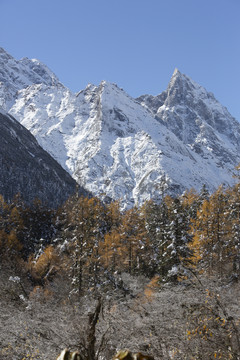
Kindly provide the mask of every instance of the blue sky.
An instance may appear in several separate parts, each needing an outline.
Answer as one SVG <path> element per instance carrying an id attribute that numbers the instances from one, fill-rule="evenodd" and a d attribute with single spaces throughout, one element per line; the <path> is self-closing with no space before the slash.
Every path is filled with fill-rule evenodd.
<path id="1" fill-rule="evenodd" d="M 116 83 L 133 97 L 148 93 L 155 95 L 165 90 L 175 67 L 212 92 L 219 101 L 240 121 L 240 0 L 93 0 L 0 0 L 0 45 L 13 56 L 18 59 L 23 57 L 36 58 L 45 63 L 60 79 L 64 84 L 74 91 L 79 91 L 89 83 L 99 84 L 102 79 Z"/>

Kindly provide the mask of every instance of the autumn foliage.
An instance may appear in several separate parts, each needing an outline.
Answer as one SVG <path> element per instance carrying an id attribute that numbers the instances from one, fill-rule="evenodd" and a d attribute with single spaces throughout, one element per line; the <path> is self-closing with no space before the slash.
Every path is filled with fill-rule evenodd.
<path id="1" fill-rule="evenodd" d="M 37 199 L 31 207 L 25 205 L 18 194 L 11 204 L 7 203 L 0 196 L 0 256 L 13 262 L 18 258 L 23 259 L 32 279 L 40 284 L 62 270 L 68 274 L 73 286 L 80 295 L 87 289 L 94 289 L 100 286 L 119 286 L 115 275 L 124 272 L 134 275 L 143 274 L 162 282 L 179 282 L 196 273 L 239 279 L 240 272 L 240 183 L 230 188 L 225 189 L 221 186 L 210 196 L 205 188 L 198 194 L 193 189 L 176 198 L 164 196 L 158 204 L 151 201 L 146 202 L 143 206 L 121 211 L 119 201 L 104 205 L 97 197 L 89 198 L 79 197 L 77 193 L 67 200 L 65 204 L 56 211 L 47 208 Z"/>
<path id="2" fill-rule="evenodd" d="M 178 197 L 164 195 L 158 203 L 147 201 L 140 207 L 135 207 L 123 211 L 119 201 L 104 204 L 97 197 L 85 198 L 76 193 L 65 202 L 62 207 L 56 210 L 49 209 L 37 199 L 31 206 L 25 204 L 18 194 L 12 203 L 7 203 L 0 195 L 0 261 L 14 268 L 18 263 L 31 285 L 27 296 L 32 303 L 39 301 L 45 304 L 50 299 L 54 299 L 55 284 L 61 284 L 63 280 L 67 290 L 66 302 L 73 299 L 82 300 L 86 294 L 95 297 L 104 294 L 114 294 L 125 299 L 133 296 L 135 305 L 139 307 L 155 305 L 156 295 L 162 288 L 178 284 L 186 288 L 196 279 L 195 286 L 200 277 L 231 283 L 239 280 L 240 272 L 240 183 L 230 188 L 219 187 L 213 194 L 209 194 L 204 187 L 200 193 L 191 190 Z M 209 359 L 219 358 L 232 359 L 240 348 L 238 329 L 239 324 L 226 312 L 218 297 L 210 291 L 205 293 L 202 287 L 203 301 L 198 304 L 185 305 L 186 324 L 182 324 L 187 348 L 192 358 L 201 359 L 201 349 L 206 349 Z M 124 275 L 131 279 L 136 278 L 145 279 L 140 293 L 132 295 L 124 282 Z M 180 358 L 179 351 L 176 347 L 171 354 L 172 358 Z"/>

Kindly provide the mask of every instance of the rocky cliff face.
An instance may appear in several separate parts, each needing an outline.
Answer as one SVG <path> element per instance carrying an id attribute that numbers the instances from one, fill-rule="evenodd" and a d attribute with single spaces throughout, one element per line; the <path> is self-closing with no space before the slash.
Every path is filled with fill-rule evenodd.
<path id="1" fill-rule="evenodd" d="M 20 60 L 17 74 L 22 80 L 23 64 L 28 67 L 23 69 L 28 75 L 25 84 L 15 92 L 11 92 L 11 102 L 4 101 L 6 109 L 36 137 L 41 146 L 53 156 L 74 178 L 77 182 L 96 195 L 116 199 L 121 199 L 126 206 L 141 204 L 144 200 L 159 197 L 159 184 L 163 178 L 167 181 L 170 193 L 176 194 L 193 187 L 199 190 L 204 183 L 211 191 L 222 183 L 229 184 L 233 183 L 232 170 L 240 161 L 239 143 L 240 125 L 214 97 L 203 88 L 176 69 L 165 92 L 157 96 L 145 95 L 137 99 L 132 98 L 117 86 L 103 81 L 99 86 L 88 85 L 86 89 L 75 94 L 61 84 L 53 74 L 46 67 L 35 60 Z M 32 69 L 34 63 L 38 64 L 37 71 Z M 3 77 L 2 84 L 7 85 Z M 10 70 L 5 69 L 7 75 Z"/>
<path id="2" fill-rule="evenodd" d="M 40 147 L 33 135 L 11 116 L 4 114 L 1 110 L 0 115 L 0 141 L 1 145 L 0 150 L 0 194 L 4 196 L 5 200 L 11 200 L 18 192 L 26 202 L 30 203 L 36 198 L 38 198 L 48 205 L 53 207 L 57 206 L 67 199 L 76 189 L 76 183 L 67 172 L 63 170 L 61 166 L 45 151 Z"/>
<path id="3" fill-rule="evenodd" d="M 162 123 L 170 130 L 186 145 L 202 156 L 206 159 L 217 157 L 218 166 L 223 167 L 227 162 L 236 165 L 236 158 L 237 160 L 240 147 L 240 128 L 239 124 L 221 104 L 215 99 L 213 94 L 208 92 L 202 87 L 185 75 L 181 74 L 176 68 L 166 91 L 157 96 L 146 95 L 142 96 L 137 99 L 144 107 L 148 108 L 152 115 Z"/>
<path id="4" fill-rule="evenodd" d="M 2 48 L 0 48 L 0 107 L 4 110 L 9 110 L 13 104 L 17 95 L 18 91 L 30 85 L 35 84 L 44 84 L 49 85 L 62 86 L 57 77 L 46 66 L 36 59 L 32 59 L 24 58 L 20 60 L 15 59 Z"/>

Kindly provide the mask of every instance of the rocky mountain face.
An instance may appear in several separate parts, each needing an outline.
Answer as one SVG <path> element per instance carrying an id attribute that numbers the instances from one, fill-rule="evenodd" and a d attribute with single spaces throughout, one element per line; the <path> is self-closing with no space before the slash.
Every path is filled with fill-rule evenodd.
<path id="1" fill-rule="evenodd" d="M 61 84 L 53 73 L 38 61 L 26 59 L 16 61 L 2 50 L 0 65 L 4 56 L 5 65 L 0 87 L 0 94 L 4 94 L 4 89 L 9 88 L 8 97 L 0 96 L 4 108 L 11 114 L 35 136 L 42 147 L 52 155 L 74 178 L 78 183 L 96 195 L 116 199 L 121 199 L 123 204 L 128 207 L 159 196 L 159 185 L 164 178 L 171 194 L 178 194 L 192 187 L 198 190 L 205 184 L 212 192 L 220 183 L 232 184 L 232 170 L 240 161 L 239 143 L 240 125 L 216 99 L 202 87 L 176 69 L 165 92 L 157 96 L 146 95 L 133 99 L 116 85 L 103 81 L 99 86 L 89 85 L 85 89 L 75 94 Z"/>
<path id="2" fill-rule="evenodd" d="M 202 156 L 205 160 L 217 158 L 217 165 L 224 168 L 226 163 L 230 163 L 236 166 L 236 159 L 238 159 L 238 155 L 240 143 L 240 125 L 220 103 L 215 98 L 213 94 L 208 92 L 202 87 L 185 75 L 181 74 L 176 68 L 166 91 L 157 96 L 144 95 L 136 99 L 153 114 L 152 115 L 162 123 L 170 130 L 186 145 Z"/>
<path id="3" fill-rule="evenodd" d="M 2 48 L 0 46 L 0 107 L 4 110 L 9 110 L 14 103 L 16 96 L 17 92 L 22 89 L 30 85 L 35 84 L 44 84 L 49 85 L 62 86 L 57 77 L 43 64 L 36 59 L 32 59 L 24 58 L 20 60 L 15 59 Z"/>
<path id="4" fill-rule="evenodd" d="M 12 200 L 15 195 L 19 192 L 25 201 L 31 203 L 36 197 L 49 205 L 55 207 L 67 199 L 76 189 L 76 183 L 68 173 L 45 151 L 41 148 L 32 134 L 10 115 L 8 115 L 1 110 L 0 113 L 0 141 L 1 145 L 0 150 L 0 194 L 4 196 L 5 200 Z"/>

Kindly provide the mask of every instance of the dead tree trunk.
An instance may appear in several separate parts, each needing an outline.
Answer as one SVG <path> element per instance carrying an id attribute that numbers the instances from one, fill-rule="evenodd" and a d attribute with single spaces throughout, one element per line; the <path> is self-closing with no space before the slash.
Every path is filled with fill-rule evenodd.
<path id="1" fill-rule="evenodd" d="M 96 360 L 96 351 L 95 347 L 96 341 L 96 326 L 98 322 L 100 314 L 102 307 L 102 301 L 99 297 L 97 305 L 95 309 L 94 313 L 89 314 L 88 325 L 87 344 L 88 360 Z"/>

